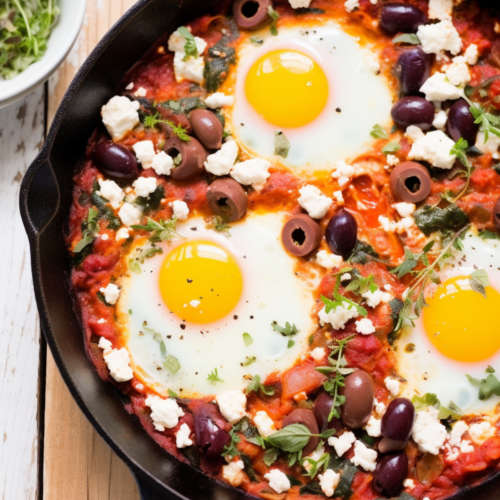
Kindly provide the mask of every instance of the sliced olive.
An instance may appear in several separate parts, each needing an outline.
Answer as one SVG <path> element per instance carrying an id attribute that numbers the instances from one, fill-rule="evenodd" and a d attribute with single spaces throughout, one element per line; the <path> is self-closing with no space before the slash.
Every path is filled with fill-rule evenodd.
<path id="1" fill-rule="evenodd" d="M 390 403 L 382 419 L 381 428 L 382 434 L 383 436 L 396 441 L 407 441 L 411 434 L 413 428 L 415 417 L 415 409 L 411 401 L 405 398 L 397 398 Z"/>
<path id="2" fill-rule="evenodd" d="M 432 181 L 429 172 L 425 167 L 418 163 L 409 161 L 402 163 L 395 168 L 391 174 L 390 179 L 391 189 L 395 196 L 408 203 L 418 203 L 428 197 L 430 193 Z"/>
<path id="3" fill-rule="evenodd" d="M 183 141 L 176 137 L 172 137 L 166 140 L 163 150 L 173 158 L 176 165 L 171 174 L 171 178 L 175 180 L 189 180 L 201 174 L 204 170 L 204 164 L 208 156 L 208 152 L 197 139 L 191 137 L 189 141 Z"/>
<path id="4" fill-rule="evenodd" d="M 404 482 L 408 474 L 408 458 L 404 452 L 400 452 L 386 456 L 380 461 L 375 470 L 373 476 L 373 490 L 379 495 L 390 497 L 395 497 L 402 491 Z"/>
<path id="5" fill-rule="evenodd" d="M 124 146 L 110 141 L 105 141 L 98 144 L 94 152 L 93 159 L 99 169 L 103 173 L 112 177 L 120 179 L 133 179 L 139 177 L 139 169 L 137 160 L 134 154 Z"/>
<path id="6" fill-rule="evenodd" d="M 282 421 L 283 428 L 293 424 L 303 424 L 313 434 L 319 434 L 318 426 L 314 415 L 313 411 L 306 409 L 295 409 Z M 302 456 L 304 457 L 312 453 L 316 448 L 319 442 L 319 436 L 311 436 L 307 444 L 302 451 Z"/>
<path id="7" fill-rule="evenodd" d="M 395 123 L 399 126 L 405 129 L 412 125 L 419 127 L 424 131 L 426 131 L 430 129 L 434 120 L 435 112 L 433 104 L 422 97 L 412 96 L 408 96 L 400 99 L 392 108 L 391 115 Z"/>
<path id="8" fill-rule="evenodd" d="M 498 231 L 500 232 L 500 197 L 496 202 L 494 206 L 493 213 L 493 220 Z"/>
<path id="9" fill-rule="evenodd" d="M 216 179 L 209 187 L 207 193 L 207 200 L 213 212 L 228 222 L 233 222 L 242 218 L 247 211 L 248 201 L 247 195 L 241 185 L 232 179 L 228 178 Z"/>
<path id="10" fill-rule="evenodd" d="M 223 128 L 221 123 L 214 113 L 205 109 L 197 109 L 192 111 L 189 117 L 190 122 L 194 133 L 203 146 L 207 149 L 211 150 L 220 149 L 222 145 L 223 133 Z"/>
<path id="11" fill-rule="evenodd" d="M 375 387 L 372 377 L 366 372 L 360 369 L 357 369 L 345 379 L 345 386 L 342 393 L 345 397 L 345 402 L 342 408 L 342 421 L 345 426 L 351 429 L 357 429 L 365 426 L 368 421 L 373 410 Z"/>
<path id="12" fill-rule="evenodd" d="M 400 55 L 395 66 L 395 72 L 400 81 L 400 91 L 402 95 L 418 94 L 421 88 L 430 75 L 431 65 L 431 57 L 423 51 L 421 47 L 416 47 L 405 51 Z"/>
<path id="13" fill-rule="evenodd" d="M 351 254 L 356 244 L 357 238 L 357 224 L 355 218 L 350 213 L 343 209 L 342 209 L 331 219 L 327 227 L 325 236 L 328 246 L 334 254 L 346 257 Z"/>
<path id="14" fill-rule="evenodd" d="M 267 23 L 271 21 L 268 10 L 271 5 L 271 0 L 235 0 L 233 7 L 233 17 L 235 22 L 239 28 L 247 30 L 255 30 L 262 27 Z"/>
<path id="15" fill-rule="evenodd" d="M 302 257 L 309 254 L 320 245 L 322 233 L 320 225 L 308 215 L 304 214 L 300 214 L 294 216 L 288 220 L 283 229 L 282 234 L 282 241 L 284 246 L 287 251 L 296 256 Z"/>
<path id="16" fill-rule="evenodd" d="M 392 35 L 402 32 L 405 33 L 416 33 L 419 26 L 425 24 L 427 21 L 427 16 L 423 11 L 415 6 L 405 3 L 386 3 L 381 7 L 380 22 L 381 27 L 388 33 Z"/>

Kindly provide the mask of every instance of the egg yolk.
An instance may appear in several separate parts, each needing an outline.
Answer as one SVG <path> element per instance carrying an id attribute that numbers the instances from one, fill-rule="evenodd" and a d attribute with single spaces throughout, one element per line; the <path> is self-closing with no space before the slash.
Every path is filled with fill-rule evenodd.
<path id="1" fill-rule="evenodd" d="M 294 128 L 303 126 L 315 120 L 323 110 L 327 102 L 329 93 L 328 82 L 325 74 L 319 65 L 306 55 L 297 51 L 287 50 L 277 50 L 266 54 L 256 61 L 248 73 L 245 83 L 245 88 L 247 99 L 257 112 L 268 122 L 279 127 L 288 128 Z"/>
<path id="2" fill-rule="evenodd" d="M 175 248 L 165 259 L 160 272 L 159 281 L 161 294 L 168 308 L 184 320 L 196 323 L 208 323 L 221 319 L 233 310 L 241 297 L 243 286 L 243 280 L 241 272 L 233 256 L 225 249 L 209 241 L 189 241 Z"/>
<path id="3" fill-rule="evenodd" d="M 469 287 L 469 277 L 456 277 L 448 280 L 438 287 L 433 297 L 427 300 L 429 307 L 423 309 L 423 321 L 426 332 L 430 340 L 441 353 L 454 360 L 466 362 L 476 362 L 488 359 L 500 349 L 500 323 L 498 319 L 500 308 L 500 294 L 494 289 L 486 286 L 486 298 Z"/>

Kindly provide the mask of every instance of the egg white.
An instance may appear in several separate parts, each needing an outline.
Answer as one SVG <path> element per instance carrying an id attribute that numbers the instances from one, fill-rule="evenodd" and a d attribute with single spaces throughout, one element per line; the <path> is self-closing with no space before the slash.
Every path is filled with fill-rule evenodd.
<path id="1" fill-rule="evenodd" d="M 268 52 L 284 49 L 296 50 L 307 55 L 323 69 L 329 84 L 329 98 L 325 108 L 316 120 L 303 127 L 281 129 L 292 145 L 286 160 L 279 158 L 285 165 L 302 171 L 329 169 L 338 161 L 359 155 L 374 143 L 370 133 L 374 125 L 389 123 L 393 97 L 385 77 L 376 71 L 378 56 L 370 45 L 362 47 L 356 38 L 346 33 L 337 24 L 330 23 L 311 29 L 301 29 L 297 27 L 280 28 L 278 36 L 266 36 L 261 47 L 248 42 L 241 46 L 238 52 L 237 80 L 235 92 L 236 102 L 232 113 L 229 117 L 234 135 L 243 147 L 254 154 L 272 160 L 274 152 L 274 132 L 278 127 L 269 123 L 258 114 L 246 98 L 245 89 L 246 75 L 255 62 Z"/>
<path id="2" fill-rule="evenodd" d="M 244 388 L 248 384 L 242 376 L 259 374 L 264 379 L 270 373 L 291 367 L 307 346 L 307 339 L 317 325 L 311 314 L 314 303 L 312 291 L 318 284 L 318 278 L 312 275 L 309 280 L 298 279 L 294 271 L 294 260 L 283 248 L 280 237 L 285 217 L 281 214 L 266 213 L 261 215 L 251 214 L 242 222 L 231 227 L 229 238 L 206 227 L 207 223 L 199 216 L 177 225 L 177 232 L 189 240 L 209 240 L 229 250 L 236 259 L 243 275 L 244 285 L 241 299 L 231 313 L 221 320 L 204 325 L 185 322 L 175 314 L 169 311 L 162 298 L 159 286 L 159 272 L 165 258 L 171 250 L 187 240 L 176 239 L 172 245 L 162 244 L 164 253 L 147 260 L 141 266 L 141 274 L 130 273 L 120 284 L 122 289 L 118 307 L 128 335 L 126 346 L 130 353 L 134 371 L 155 391 L 165 396 L 169 388 L 186 398 Z M 163 367 L 159 341 L 154 339 L 154 333 L 144 327 L 145 320 L 148 328 L 160 333 L 168 353 L 178 359 L 181 369 L 174 375 Z M 295 345 L 288 350 L 288 338 L 273 330 L 271 324 L 275 320 L 282 326 L 287 322 L 296 325 L 300 332 L 293 338 Z M 225 382 L 213 384 L 207 381 L 207 376 L 214 368 L 218 368 L 218 375 Z M 245 331 L 253 337 L 253 344 L 245 346 L 242 335 Z M 249 366 L 241 366 L 252 355 L 258 360 Z"/>

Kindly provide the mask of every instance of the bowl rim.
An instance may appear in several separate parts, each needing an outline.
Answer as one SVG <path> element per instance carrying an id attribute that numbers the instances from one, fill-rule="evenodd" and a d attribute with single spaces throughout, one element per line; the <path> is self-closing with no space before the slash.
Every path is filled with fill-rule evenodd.
<path id="1" fill-rule="evenodd" d="M 0 107 L 4 107 L 15 102 L 24 97 L 33 91 L 40 85 L 46 82 L 51 75 L 56 71 L 66 58 L 76 41 L 80 33 L 86 14 L 87 0 L 77 0 L 68 18 L 71 22 L 66 23 L 72 28 L 68 30 L 70 35 L 66 38 L 67 42 L 60 45 L 56 49 L 53 55 L 45 61 L 47 53 L 37 62 L 41 63 L 34 73 L 27 76 L 20 73 L 14 80 L 17 85 L 3 93 L 0 89 Z"/>

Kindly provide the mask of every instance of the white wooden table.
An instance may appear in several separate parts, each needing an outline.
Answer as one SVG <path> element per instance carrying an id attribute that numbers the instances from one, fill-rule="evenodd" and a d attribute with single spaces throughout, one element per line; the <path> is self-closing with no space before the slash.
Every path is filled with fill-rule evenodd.
<path id="1" fill-rule="evenodd" d="M 0 226 L 2 230 L 2 240 L 0 246 L 0 395 L 0 428 L 2 441 L 0 445 L 0 499 L 6 500 L 138 500 L 139 496 L 131 473 L 93 430 L 70 396 L 41 337 L 31 278 L 30 258 L 27 238 L 19 215 L 18 200 L 20 184 L 24 173 L 42 145 L 47 128 L 68 85 L 84 59 L 115 21 L 133 4 L 135 0 L 88 0 L 87 15 L 82 32 L 67 60 L 49 82 L 21 101 L 0 111 Z"/>

